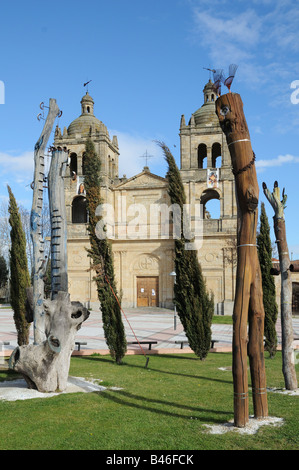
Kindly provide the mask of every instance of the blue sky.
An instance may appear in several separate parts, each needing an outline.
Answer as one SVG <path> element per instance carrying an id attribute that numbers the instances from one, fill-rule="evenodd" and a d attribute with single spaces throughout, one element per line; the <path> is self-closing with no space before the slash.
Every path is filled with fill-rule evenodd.
<path id="1" fill-rule="evenodd" d="M 276 179 L 286 190 L 288 200 L 286 212 L 287 233 L 290 251 L 294 258 L 299 258 L 297 181 L 299 170 L 299 106 L 298 102 L 299 78 L 299 6 L 296 0 L 229 1 L 225 0 L 122 0 L 56 1 L 18 1 L 1 3 L 0 56 L 0 80 L 5 86 L 4 104 L 0 104 L 0 200 L 7 198 L 7 183 L 11 186 L 19 202 L 30 210 L 32 194 L 29 186 L 33 172 L 33 147 L 42 130 L 43 121 L 37 121 L 40 101 L 48 104 L 49 98 L 55 98 L 63 114 L 58 123 L 63 128 L 80 114 L 80 101 L 85 91 L 83 83 L 91 79 L 89 91 L 95 102 L 95 115 L 107 125 L 111 135 L 117 134 L 120 147 L 120 176 L 125 173 L 128 177 L 141 171 L 145 161 L 140 156 L 147 152 L 155 157 L 149 160 L 150 171 L 165 176 L 166 168 L 160 149 L 153 141 L 162 139 L 169 146 L 179 165 L 179 127 L 181 114 L 185 114 L 186 120 L 203 104 L 202 90 L 210 75 L 202 67 L 223 68 L 227 70 L 230 63 L 237 63 L 239 67 L 231 90 L 241 95 L 254 149 L 256 153 L 259 185 L 264 181 L 271 190 Z M 261 190 L 260 201 L 264 200 L 271 227 L 273 213 Z"/>

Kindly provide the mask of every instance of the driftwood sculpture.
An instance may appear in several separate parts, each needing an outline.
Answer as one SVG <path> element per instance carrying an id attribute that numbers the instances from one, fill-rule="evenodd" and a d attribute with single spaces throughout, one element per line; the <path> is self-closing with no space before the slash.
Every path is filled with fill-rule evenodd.
<path id="1" fill-rule="evenodd" d="M 49 111 L 43 129 L 39 138 L 35 145 L 34 152 L 34 180 L 32 185 L 33 189 L 33 198 L 30 223 L 31 225 L 31 236 L 33 244 L 33 306 L 32 310 L 33 318 L 33 323 L 34 343 L 39 344 L 45 339 L 44 316 L 43 302 L 44 298 L 44 283 L 43 279 L 45 274 L 47 264 L 44 255 L 44 243 L 41 232 L 41 219 L 43 203 L 43 190 L 45 178 L 45 174 L 44 155 L 51 132 L 56 118 L 59 113 L 59 109 L 55 99 L 49 99 Z"/>
<path id="2" fill-rule="evenodd" d="M 266 197 L 274 210 L 274 229 L 279 256 L 280 270 L 276 273 L 281 275 L 281 323 L 282 345 L 282 367 L 285 383 L 286 390 L 293 390 L 298 387 L 294 359 L 294 352 L 293 343 L 294 337 L 293 333 L 292 312 L 292 288 L 291 271 L 295 269 L 290 264 L 289 251 L 286 236 L 286 230 L 284 212 L 287 197 L 283 189 L 282 200 L 280 197 L 280 190 L 275 180 L 273 192 L 271 193 L 264 182 L 263 184 L 263 190 Z"/>
<path id="3" fill-rule="evenodd" d="M 231 158 L 236 187 L 236 194 L 238 207 L 237 262 L 237 269 L 236 290 L 233 314 L 233 372 L 234 394 L 234 422 L 236 427 L 244 427 L 249 420 L 248 399 L 247 353 L 249 355 L 254 411 L 255 418 L 262 418 L 268 416 L 263 338 L 264 334 L 264 313 L 261 274 L 256 245 L 256 231 L 258 219 L 258 203 L 259 193 L 255 165 L 255 156 L 252 150 L 249 132 L 243 110 L 243 105 L 240 95 L 233 93 L 227 93 L 216 100 L 216 110 L 222 130 L 225 134 Z M 247 332 L 247 320 L 249 324 L 249 332 Z"/>
<path id="4" fill-rule="evenodd" d="M 55 300 L 48 299 L 43 302 L 43 306 L 45 313 L 45 332 L 46 340 L 39 345 L 33 344 L 25 346 L 17 347 L 13 352 L 10 359 L 10 367 L 23 375 L 27 383 L 29 388 L 34 388 L 41 392 L 56 392 L 66 390 L 71 354 L 74 346 L 75 336 L 81 325 L 89 317 L 89 311 L 79 302 L 70 302 L 69 294 L 65 292 L 59 292 L 56 296 Z"/>
<path id="5" fill-rule="evenodd" d="M 27 321 L 34 321 L 34 344 L 16 348 L 12 353 L 9 364 L 11 368 L 23 374 L 30 388 L 35 388 L 42 392 L 49 392 L 62 391 L 66 389 L 71 355 L 74 347 L 75 334 L 89 315 L 88 310 L 79 302 L 71 302 L 68 292 L 67 261 L 67 250 L 66 246 L 67 234 L 63 179 L 68 159 L 68 152 L 53 150 L 51 164 L 48 179 L 50 216 L 51 226 L 51 299 L 44 300 L 44 283 L 43 279 L 45 262 L 43 258 L 43 249 L 40 228 L 40 219 L 44 176 L 43 169 L 43 144 L 48 140 L 58 109 L 55 100 L 50 100 L 49 119 L 47 118 L 42 136 L 35 147 L 35 162 L 34 193 L 31 219 L 32 229 L 32 237 L 35 255 L 34 262 L 34 269 L 33 288 L 27 291 Z"/>

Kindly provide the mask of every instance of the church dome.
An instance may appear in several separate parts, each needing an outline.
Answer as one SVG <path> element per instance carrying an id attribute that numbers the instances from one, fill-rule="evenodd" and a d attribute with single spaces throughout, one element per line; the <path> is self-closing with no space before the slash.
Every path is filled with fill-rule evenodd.
<path id="1" fill-rule="evenodd" d="M 86 93 L 81 100 L 81 110 L 82 112 L 80 116 L 70 123 L 67 130 L 69 136 L 79 134 L 82 136 L 87 136 L 91 133 L 98 132 L 109 134 L 108 133 L 106 126 L 98 119 L 94 116 L 93 108 L 94 104 L 93 98 L 86 91 Z"/>
<path id="2" fill-rule="evenodd" d="M 82 114 L 82 115 L 73 121 L 72 121 L 67 130 L 69 136 L 73 135 L 78 134 L 85 136 L 89 135 L 92 128 L 96 132 L 107 132 L 106 126 L 99 120 L 95 116 L 91 115 Z"/>
<path id="3" fill-rule="evenodd" d="M 210 79 L 209 81 L 205 86 L 203 91 L 204 95 L 204 104 L 196 111 L 193 114 L 196 126 L 219 126 L 219 121 L 217 116 L 215 112 L 215 102 L 217 98 L 216 92 L 213 87 L 213 83 Z"/>

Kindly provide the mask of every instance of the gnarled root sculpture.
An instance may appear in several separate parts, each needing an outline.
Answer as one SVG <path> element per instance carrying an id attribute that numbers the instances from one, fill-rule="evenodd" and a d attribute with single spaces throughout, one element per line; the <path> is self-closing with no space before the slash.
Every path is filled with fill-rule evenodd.
<path id="1" fill-rule="evenodd" d="M 89 316 L 89 311 L 79 302 L 71 302 L 69 294 L 65 292 L 59 292 L 54 300 L 45 300 L 43 304 L 45 315 L 45 330 L 46 340 L 40 344 L 33 344 L 17 347 L 13 352 L 10 359 L 9 367 L 17 371 L 23 375 L 29 387 L 36 389 L 41 392 L 52 392 L 63 391 L 66 389 L 70 364 L 70 359 L 74 346 L 75 336 L 82 324 Z M 28 307 L 30 310 L 30 297 L 28 300 Z"/>

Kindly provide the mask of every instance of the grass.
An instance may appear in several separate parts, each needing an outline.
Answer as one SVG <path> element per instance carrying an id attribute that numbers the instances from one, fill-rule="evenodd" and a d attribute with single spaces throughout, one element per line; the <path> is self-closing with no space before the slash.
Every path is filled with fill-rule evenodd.
<path id="1" fill-rule="evenodd" d="M 231 353 L 210 353 L 205 361 L 200 361 L 192 354 L 150 356 L 148 368 L 144 369 L 145 357 L 138 355 L 125 357 L 123 365 L 117 366 L 108 356 L 72 357 L 70 375 L 103 380 L 101 384 L 107 387 L 106 392 L 63 394 L 56 397 L 10 402 L 0 401 L 0 449 L 15 450 L 28 449 L 141 450 L 254 449 L 273 449 L 277 450 L 298 449 L 299 439 L 299 426 L 298 422 L 299 398 L 268 392 L 269 415 L 284 418 L 285 422 L 282 427 L 263 426 L 256 435 L 244 436 L 233 433 L 213 435 L 207 433 L 204 424 L 222 424 L 233 419 L 232 373 L 228 370 L 218 370 L 222 367 L 231 368 Z M 266 357 L 268 387 L 284 387 L 281 365 L 281 352 L 272 360 Z M 14 372 L 0 370 L 0 380 L 15 378 Z M 121 388 L 121 390 L 111 390 L 112 386 Z M 252 403 L 250 399 L 250 412 L 252 415 Z"/>
<path id="2" fill-rule="evenodd" d="M 212 324 L 221 324 L 232 325 L 233 323 L 233 317 L 228 315 L 214 315 L 212 319 Z"/>

